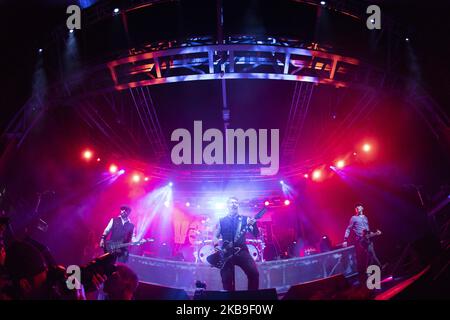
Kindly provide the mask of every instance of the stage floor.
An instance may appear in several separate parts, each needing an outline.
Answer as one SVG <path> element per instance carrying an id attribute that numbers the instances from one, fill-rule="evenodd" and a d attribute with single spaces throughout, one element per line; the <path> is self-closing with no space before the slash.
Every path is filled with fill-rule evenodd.
<path id="1" fill-rule="evenodd" d="M 293 285 L 329 277 L 338 274 L 342 274 L 346 277 L 350 277 L 356 274 L 356 260 L 354 246 L 309 256 L 280 260 L 257 262 L 257 266 L 260 274 L 260 289 L 275 288 L 279 294 L 283 294 Z M 185 290 L 189 294 L 193 294 L 197 279 L 207 284 L 207 290 L 222 290 L 222 286 L 219 269 L 214 268 L 202 263 L 184 262 L 130 255 L 128 264 L 137 274 L 141 281 L 163 286 Z M 236 267 L 236 290 L 247 290 L 247 278 L 241 269 Z"/>

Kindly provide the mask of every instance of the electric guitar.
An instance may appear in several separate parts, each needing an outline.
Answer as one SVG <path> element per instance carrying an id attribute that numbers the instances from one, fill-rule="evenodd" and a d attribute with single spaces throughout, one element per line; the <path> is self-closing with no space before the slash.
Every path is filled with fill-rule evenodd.
<path id="1" fill-rule="evenodd" d="M 233 242 L 228 241 L 224 241 L 221 249 L 208 256 L 206 259 L 211 266 L 216 268 L 221 269 L 232 256 L 238 253 L 242 249 L 239 247 L 233 247 Z M 234 242 L 238 242 L 250 229 L 251 225 L 247 224 L 245 228 L 244 228 L 238 233 L 234 239 Z M 255 220 L 259 220 L 263 216 L 267 210 L 267 208 L 264 208 L 256 214 L 254 218 Z"/>
<path id="2" fill-rule="evenodd" d="M 139 240 L 141 241 L 124 243 L 115 241 L 106 241 L 103 249 L 105 253 L 120 253 L 124 247 L 125 248 L 126 248 L 130 246 L 138 246 L 148 242 L 153 242 L 154 240 L 155 239 L 148 238 L 146 239 L 143 239 Z"/>
<path id="3" fill-rule="evenodd" d="M 367 230 L 363 230 L 363 235 L 357 239 L 363 245 L 367 246 L 369 245 L 372 238 L 378 236 L 382 234 L 383 233 L 379 230 L 378 230 L 375 232 L 371 232 Z"/>

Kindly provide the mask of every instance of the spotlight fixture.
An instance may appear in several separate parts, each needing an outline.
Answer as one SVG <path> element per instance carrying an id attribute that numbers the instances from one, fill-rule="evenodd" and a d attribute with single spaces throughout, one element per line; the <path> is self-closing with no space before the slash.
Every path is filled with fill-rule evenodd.
<path id="1" fill-rule="evenodd" d="M 321 1 L 320 3 L 323 7 L 324 5 L 325 7 L 326 3 L 325 1 Z"/>
<path id="2" fill-rule="evenodd" d="M 113 174 L 117 173 L 118 169 L 117 165 L 113 164 L 112 163 L 109 167 L 109 172 Z"/>
<path id="3" fill-rule="evenodd" d="M 140 182 L 141 177 L 137 174 L 134 174 L 132 177 L 132 181 L 136 183 Z"/>
<path id="4" fill-rule="evenodd" d="M 366 151 L 366 153 L 371 151 L 371 145 L 367 143 L 365 144 L 364 144 L 362 148 L 365 153 Z"/>
<path id="5" fill-rule="evenodd" d="M 69 33 L 73 33 L 74 31 L 74 29 L 70 29 L 69 32 Z"/>
<path id="6" fill-rule="evenodd" d="M 405 39 L 406 42 L 409 42 L 410 40 L 407 36 Z"/>
<path id="7" fill-rule="evenodd" d="M 120 12 L 120 9 L 118 8 L 116 8 L 112 11 L 116 14 Z"/>
<path id="8" fill-rule="evenodd" d="M 39 53 L 42 53 L 43 51 L 42 47 L 41 49 L 40 47 L 38 50 Z"/>
<path id="9" fill-rule="evenodd" d="M 343 160 L 338 160 L 336 163 L 336 167 L 340 169 L 342 169 L 345 165 L 345 161 Z"/>
<path id="10" fill-rule="evenodd" d="M 150 178 L 146 177 L 145 176 L 144 181 L 149 181 L 149 179 Z"/>
<path id="11" fill-rule="evenodd" d="M 284 183 L 284 181 L 282 180 L 280 180 L 280 184 L 283 185 Z"/>
<path id="12" fill-rule="evenodd" d="M 168 186 L 171 187 L 173 186 L 173 183 L 171 182 L 169 182 Z"/>
<path id="13" fill-rule="evenodd" d="M 305 179 L 309 178 L 309 175 L 307 174 L 302 175 L 305 177 L 303 178 L 307 178 Z"/>
<path id="14" fill-rule="evenodd" d="M 88 161 L 92 159 L 93 155 L 93 152 L 91 150 L 87 149 L 84 152 L 83 150 L 82 156 L 84 159 Z"/>
<path id="15" fill-rule="evenodd" d="M 186 207 L 190 207 L 190 202 L 186 202 L 185 205 Z"/>
<path id="16" fill-rule="evenodd" d="M 286 206 L 290 205 L 290 201 L 291 200 L 288 199 L 284 200 L 284 205 L 286 205 Z"/>
<path id="17" fill-rule="evenodd" d="M 265 206 L 269 206 L 270 202 L 266 200 L 264 203 Z"/>
<path id="18" fill-rule="evenodd" d="M 164 202 L 164 206 L 168 208 L 170 206 L 170 202 L 168 200 Z"/>
<path id="19" fill-rule="evenodd" d="M 322 176 L 322 171 L 319 169 L 315 169 L 317 170 L 313 171 L 312 176 L 313 180 L 319 180 Z"/>
<path id="20" fill-rule="evenodd" d="M 125 170 L 123 169 L 122 169 L 118 171 L 118 174 L 121 175 L 125 174 Z"/>

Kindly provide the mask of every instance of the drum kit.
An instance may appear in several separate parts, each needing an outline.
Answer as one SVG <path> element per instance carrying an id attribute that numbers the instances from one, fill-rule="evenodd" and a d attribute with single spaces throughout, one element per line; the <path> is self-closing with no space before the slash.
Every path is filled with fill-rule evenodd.
<path id="1" fill-rule="evenodd" d="M 194 247 L 194 255 L 195 263 L 201 263 L 209 265 L 206 259 L 209 255 L 213 254 L 215 250 L 213 244 L 212 237 L 213 239 L 213 232 L 214 226 L 210 224 L 209 218 L 202 221 L 202 225 L 197 228 L 188 230 L 188 240 L 190 244 Z M 264 260 L 263 254 L 265 246 L 264 240 L 260 239 L 247 239 L 246 242 L 249 252 L 253 259 L 258 262 L 263 262 Z"/>

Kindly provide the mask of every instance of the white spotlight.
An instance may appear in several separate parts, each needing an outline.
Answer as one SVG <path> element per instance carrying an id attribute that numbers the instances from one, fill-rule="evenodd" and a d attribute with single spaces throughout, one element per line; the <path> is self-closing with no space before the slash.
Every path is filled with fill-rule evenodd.
<path id="1" fill-rule="evenodd" d="M 42 53 L 43 51 L 42 47 L 41 49 L 40 47 L 38 50 L 39 53 Z"/>
<path id="2" fill-rule="evenodd" d="M 164 202 L 164 206 L 168 208 L 170 206 L 170 202 L 168 200 Z"/>
<path id="3" fill-rule="evenodd" d="M 215 204 L 215 208 L 218 209 L 223 209 L 225 207 L 224 203 L 221 203 L 219 202 Z"/>
<path id="4" fill-rule="evenodd" d="M 171 182 L 169 182 L 168 186 L 171 187 L 173 186 L 173 183 Z"/>
<path id="5" fill-rule="evenodd" d="M 74 32 L 74 29 L 70 29 L 69 32 L 72 33 Z"/>
<path id="6" fill-rule="evenodd" d="M 120 9 L 119 11 L 119 8 L 116 8 L 112 11 L 116 14 L 119 13 Z"/>
<path id="7" fill-rule="evenodd" d="M 325 1 L 321 1 L 320 3 L 323 7 L 324 5 L 325 7 L 326 3 Z"/>

